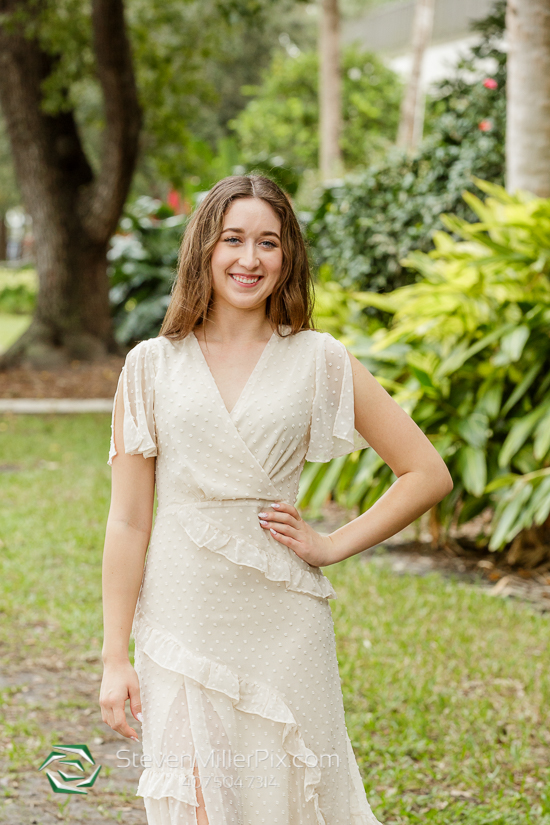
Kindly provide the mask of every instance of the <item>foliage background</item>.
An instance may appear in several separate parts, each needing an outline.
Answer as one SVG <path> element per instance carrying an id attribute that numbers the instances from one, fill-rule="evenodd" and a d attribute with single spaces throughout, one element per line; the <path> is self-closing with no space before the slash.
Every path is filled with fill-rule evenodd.
<path id="1" fill-rule="evenodd" d="M 428 105 L 425 139 L 413 155 L 395 149 L 385 159 L 366 170 L 349 175 L 341 183 L 324 189 L 308 229 L 317 265 L 330 267 L 332 277 L 347 287 L 384 292 L 411 282 L 415 276 L 400 263 L 413 250 L 428 251 L 432 246 L 432 233 L 441 228 L 440 213 L 452 212 L 461 217 L 473 219 L 473 214 L 462 196 L 464 190 L 474 190 L 473 175 L 499 184 L 503 182 L 506 91 L 506 56 L 501 43 L 504 28 L 505 2 L 498 0 L 493 15 L 476 25 L 480 40 L 463 59 L 455 76 L 438 84 Z M 483 82 L 486 77 L 488 61 L 492 69 L 490 77 L 497 82 L 497 89 L 486 88 Z"/>
<path id="2" fill-rule="evenodd" d="M 282 51 L 276 52 L 268 69 L 264 71 L 261 84 L 244 87 L 243 92 L 252 98 L 248 104 L 230 124 L 236 135 L 243 164 L 252 166 L 270 156 L 280 156 L 285 165 L 293 168 L 298 175 L 317 168 L 319 151 L 318 54 L 312 50 L 298 53 L 293 57 Z M 343 160 L 348 169 L 368 165 L 373 156 L 387 150 L 395 138 L 398 122 L 402 88 L 400 80 L 377 56 L 354 47 L 346 47 L 342 54 L 343 98 L 343 117 L 344 129 L 342 139 Z"/>
<path id="3" fill-rule="evenodd" d="M 521 192 L 511 197 L 503 188 L 476 179 L 476 183 L 488 196 L 484 202 L 467 191 L 463 197 L 478 220 L 470 222 L 453 215 L 441 216 L 447 231 L 434 234 L 435 249 L 428 253 L 414 251 L 402 263 L 416 272 L 419 280 L 383 295 L 368 291 L 350 293 L 337 282 L 322 286 L 318 320 L 323 328 L 324 312 L 340 324 L 336 333 L 426 434 L 447 464 L 454 481 L 454 490 L 434 509 L 444 532 L 475 517 L 487 507 L 494 507 L 493 519 L 475 543 L 478 549 L 500 550 L 512 541 L 508 560 L 522 556 L 513 542 L 522 530 L 536 528 L 528 538 L 529 550 L 522 558 L 525 566 L 533 566 L 544 558 L 550 533 L 550 344 L 547 332 L 550 321 L 550 201 Z M 309 464 L 301 480 L 300 502 L 317 510 L 329 494 L 348 508 L 358 504 L 360 512 L 367 510 L 395 480 L 392 471 L 373 450 L 365 450 L 338 459 L 329 466 Z M 374 306 L 391 314 L 389 327 L 372 323 L 365 326 L 361 312 L 363 306 Z"/>

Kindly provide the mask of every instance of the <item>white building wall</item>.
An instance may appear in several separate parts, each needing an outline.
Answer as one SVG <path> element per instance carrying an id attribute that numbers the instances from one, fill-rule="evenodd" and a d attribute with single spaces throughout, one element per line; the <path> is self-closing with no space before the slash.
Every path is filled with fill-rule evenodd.
<path id="1" fill-rule="evenodd" d="M 343 43 L 355 43 L 365 49 L 379 53 L 395 71 L 405 77 L 409 74 L 411 64 L 410 49 L 415 0 L 399 0 L 358 18 L 344 22 L 342 29 Z M 431 45 L 426 51 L 422 75 L 423 86 L 446 76 L 471 43 L 475 43 L 478 37 L 471 33 L 470 26 L 473 21 L 488 16 L 494 5 L 494 0 L 435 0 L 434 27 Z M 492 70 L 488 63 L 486 71 Z"/>

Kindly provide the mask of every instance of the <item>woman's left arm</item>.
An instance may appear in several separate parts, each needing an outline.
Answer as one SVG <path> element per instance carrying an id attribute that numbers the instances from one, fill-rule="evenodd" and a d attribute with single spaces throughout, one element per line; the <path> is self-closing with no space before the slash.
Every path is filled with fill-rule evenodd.
<path id="1" fill-rule="evenodd" d="M 273 537 L 289 547 L 312 566 L 328 566 L 377 545 L 406 527 L 450 493 L 453 488 L 453 481 L 446 465 L 435 448 L 414 421 L 387 392 L 368 370 L 349 352 L 353 371 L 355 418 L 355 427 L 397 476 L 396 481 L 366 512 L 327 536 L 322 536 L 302 520 L 296 508 L 283 501 L 271 512 L 259 515 L 262 527 L 271 530 Z"/>

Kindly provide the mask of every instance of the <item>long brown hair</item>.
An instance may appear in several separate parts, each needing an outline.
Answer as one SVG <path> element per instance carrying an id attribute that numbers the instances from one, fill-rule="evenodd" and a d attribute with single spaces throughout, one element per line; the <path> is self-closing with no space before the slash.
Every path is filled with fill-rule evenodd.
<path id="1" fill-rule="evenodd" d="M 313 329 L 312 315 L 314 295 L 312 278 L 305 244 L 299 224 L 288 197 L 276 183 L 264 176 L 248 174 L 224 178 L 209 191 L 192 216 L 186 228 L 180 249 L 177 276 L 171 291 L 171 298 L 159 334 L 174 340 L 181 340 L 206 319 L 213 300 L 211 261 L 213 250 L 221 235 L 225 213 L 232 202 L 241 198 L 260 198 L 270 205 L 281 221 L 282 270 L 280 279 L 266 303 L 266 315 L 278 333 L 280 325 L 291 326 L 291 335 L 305 329 Z"/>

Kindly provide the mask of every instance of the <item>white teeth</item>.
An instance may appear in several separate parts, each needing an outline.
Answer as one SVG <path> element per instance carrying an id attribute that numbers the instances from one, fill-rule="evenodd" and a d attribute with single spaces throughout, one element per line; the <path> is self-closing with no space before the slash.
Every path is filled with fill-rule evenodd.
<path id="1" fill-rule="evenodd" d="M 246 284 L 250 284 L 255 283 L 259 280 L 259 276 L 251 278 L 247 278 L 235 275 L 231 275 L 232 278 L 238 281 Z"/>

